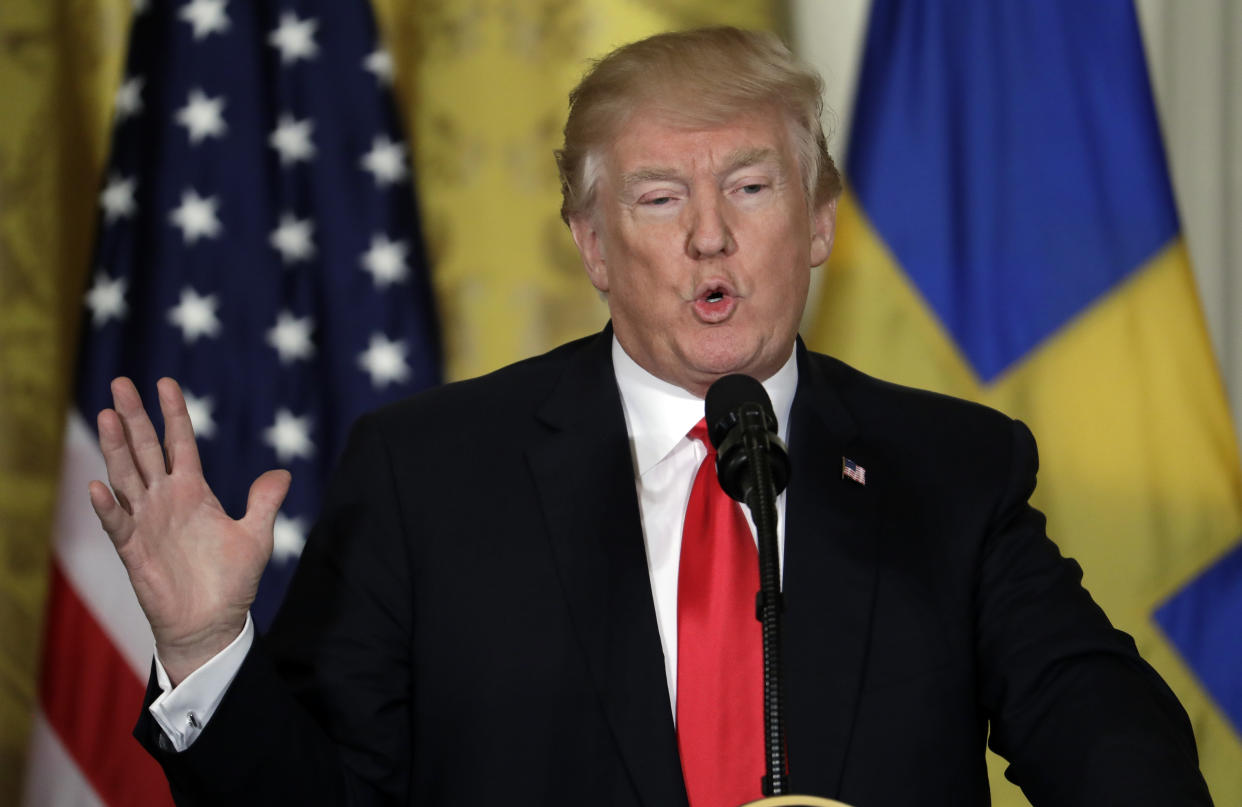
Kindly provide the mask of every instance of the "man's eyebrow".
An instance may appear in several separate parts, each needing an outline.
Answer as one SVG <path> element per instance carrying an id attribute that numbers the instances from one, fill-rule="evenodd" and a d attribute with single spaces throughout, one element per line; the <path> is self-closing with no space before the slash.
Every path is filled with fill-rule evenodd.
<path id="1" fill-rule="evenodd" d="M 723 177 L 740 169 L 754 166 L 761 163 L 770 162 L 776 165 L 778 169 L 783 170 L 779 155 L 775 149 L 764 147 L 751 147 L 738 150 L 730 154 L 724 163 L 724 167 L 719 174 Z"/>
<path id="2" fill-rule="evenodd" d="M 738 170 L 769 162 L 774 164 L 783 171 L 779 155 L 775 149 L 764 147 L 750 147 L 736 150 L 726 157 L 723 168 L 717 175 L 723 177 Z M 622 175 L 622 187 L 627 190 L 638 184 L 646 182 L 685 182 L 682 173 L 673 168 L 655 166 L 651 167 L 641 167 Z"/>
<path id="3" fill-rule="evenodd" d="M 622 178 L 622 186 L 627 189 L 644 182 L 676 181 L 681 181 L 681 174 L 673 168 L 651 167 L 644 167 L 624 174 Z"/>

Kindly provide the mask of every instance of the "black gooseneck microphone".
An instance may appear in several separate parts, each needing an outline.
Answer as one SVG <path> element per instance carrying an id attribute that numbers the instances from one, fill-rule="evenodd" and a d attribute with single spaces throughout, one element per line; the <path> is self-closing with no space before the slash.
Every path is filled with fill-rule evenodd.
<path id="1" fill-rule="evenodd" d="M 776 497 L 788 484 L 790 468 L 787 450 L 777 433 L 778 427 L 769 396 L 758 381 L 746 375 L 736 374 L 721 377 L 709 388 L 705 400 L 705 415 L 710 439 L 717 452 L 717 473 L 722 487 L 729 496 L 749 506 L 758 537 L 760 586 L 756 601 L 756 617 L 762 625 L 764 688 L 765 774 L 761 790 L 765 796 L 779 796 L 789 793 L 785 760 L 784 721 L 780 656 L 780 612 L 781 608 L 779 558 L 776 530 Z"/>
<path id="2" fill-rule="evenodd" d="M 769 397 L 760 382 L 747 375 L 733 374 L 719 379 L 710 386 L 705 398 L 705 413 L 710 439 L 717 452 L 717 469 L 722 487 L 729 496 L 750 506 L 760 476 L 757 464 L 764 459 L 770 472 L 775 496 L 785 489 L 789 476 L 789 463 L 787 449 L 777 434 L 778 426 Z"/>

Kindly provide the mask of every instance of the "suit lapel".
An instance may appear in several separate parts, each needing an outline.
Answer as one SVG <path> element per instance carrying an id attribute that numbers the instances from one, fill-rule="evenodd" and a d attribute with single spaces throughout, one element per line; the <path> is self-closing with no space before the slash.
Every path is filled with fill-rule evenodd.
<path id="1" fill-rule="evenodd" d="M 799 341 L 799 384 L 790 419 L 791 482 L 788 490 L 784 585 L 786 607 L 783 627 L 788 725 L 787 734 L 791 783 L 797 792 L 838 794 L 864 670 L 876 589 L 876 516 L 884 469 L 869 467 L 865 444 L 855 436 L 855 423 L 818 363 L 812 361 Z M 848 457 L 869 470 L 866 486 L 842 476 L 842 457 Z"/>
<path id="2" fill-rule="evenodd" d="M 545 515 L 551 546 L 573 623 L 624 762 L 644 804 L 654 807 L 686 803 L 642 534 L 628 436 L 611 361 L 611 329 L 607 329 L 573 358 L 558 386 L 540 410 L 539 419 L 549 427 L 548 437 L 528 451 L 528 460 Z"/>

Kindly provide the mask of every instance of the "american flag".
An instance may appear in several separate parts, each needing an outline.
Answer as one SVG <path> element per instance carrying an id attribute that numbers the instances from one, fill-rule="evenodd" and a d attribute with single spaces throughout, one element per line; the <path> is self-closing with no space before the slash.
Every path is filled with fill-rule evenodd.
<path id="1" fill-rule="evenodd" d="M 99 236 L 85 304 L 75 402 L 69 417 L 60 505 L 56 528 L 44 667 L 27 790 L 28 804 L 149 804 L 169 801 L 160 773 L 129 735 L 149 672 L 152 641 L 116 556 L 89 509 L 85 481 L 106 478 L 95 442 L 94 414 L 110 404 L 109 380 L 130 375 L 152 409 L 157 378 L 175 376 L 185 391 L 208 482 L 233 516 L 242 515 L 250 482 L 265 469 L 282 466 L 293 472 L 293 486 L 277 519 L 274 550 L 252 612 L 261 630 L 275 613 L 314 517 L 328 472 L 358 414 L 440 381 L 439 341 L 410 176 L 410 159 L 391 100 L 392 63 L 380 44 L 368 0 L 192 0 L 136 3 L 128 61 L 116 99 L 112 152 L 99 197 Z"/>
<path id="2" fill-rule="evenodd" d="M 866 469 L 849 458 L 842 457 L 842 477 L 850 479 L 862 485 L 866 484 Z"/>

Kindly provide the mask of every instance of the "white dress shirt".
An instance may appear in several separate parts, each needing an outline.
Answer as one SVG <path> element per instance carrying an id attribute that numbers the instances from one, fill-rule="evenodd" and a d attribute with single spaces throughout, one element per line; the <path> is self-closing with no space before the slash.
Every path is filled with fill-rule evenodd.
<path id="1" fill-rule="evenodd" d="M 652 591 L 665 665 L 671 708 L 675 716 L 677 671 L 677 595 L 682 526 L 693 480 L 706 453 L 706 447 L 686 435 L 704 415 L 703 400 L 650 374 L 628 356 L 614 337 L 611 352 L 629 437 Z M 162 691 L 148 709 L 177 751 L 183 751 L 194 742 L 215 711 L 253 643 L 253 624 L 250 615 L 236 640 L 174 688 L 156 653 L 155 663 L 157 682 Z M 763 384 L 771 399 L 782 439 L 788 442 L 788 421 L 798 377 L 796 359 L 792 350 L 788 361 Z M 783 567 L 785 493 L 777 497 L 778 545 Z M 742 506 L 753 536 L 756 528 L 747 507 Z"/>
<path id="2" fill-rule="evenodd" d="M 675 716 L 677 672 L 677 593 L 683 523 L 693 481 L 708 449 L 687 434 L 704 415 L 704 400 L 649 373 L 626 354 L 614 337 L 612 358 L 623 405 L 629 437 L 652 591 L 664 658 L 671 707 Z M 779 424 L 779 434 L 787 443 L 789 416 L 798 379 L 796 358 L 792 350 L 789 359 L 773 376 L 763 382 Z M 785 493 L 776 497 L 778 547 L 783 566 Z M 748 507 L 741 505 L 753 536 L 756 530 Z"/>

